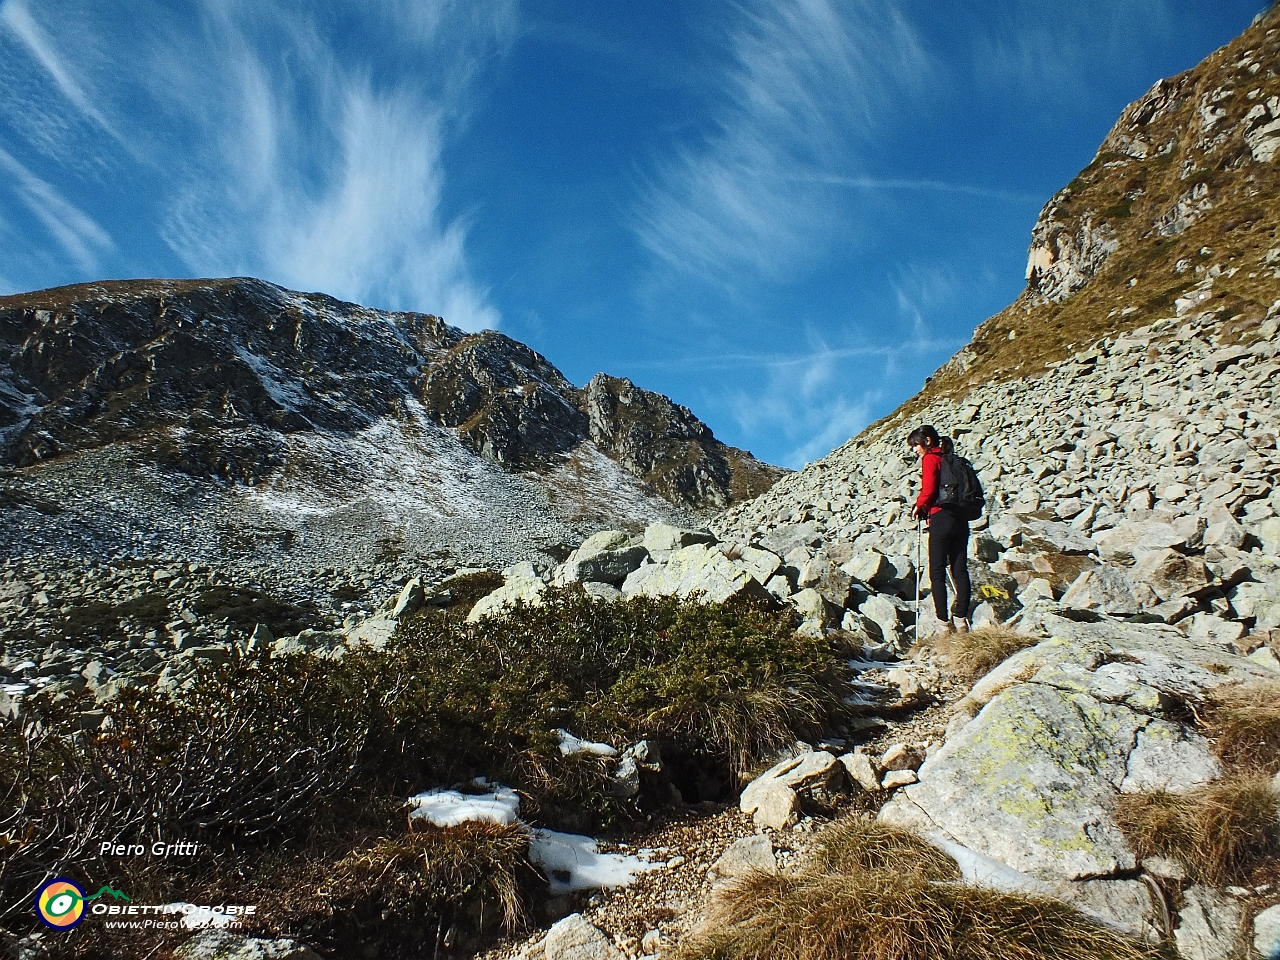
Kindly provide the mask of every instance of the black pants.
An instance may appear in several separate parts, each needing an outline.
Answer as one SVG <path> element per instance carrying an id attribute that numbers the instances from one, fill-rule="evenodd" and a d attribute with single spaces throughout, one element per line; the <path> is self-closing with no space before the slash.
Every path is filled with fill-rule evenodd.
<path id="1" fill-rule="evenodd" d="M 971 600 L 971 586 L 967 563 L 967 546 L 970 533 L 968 522 L 957 517 L 944 507 L 929 517 L 929 567 L 932 592 L 937 618 L 942 621 L 948 620 L 953 616 L 967 618 Z M 947 613 L 947 572 L 949 568 L 957 593 L 952 613 Z"/>

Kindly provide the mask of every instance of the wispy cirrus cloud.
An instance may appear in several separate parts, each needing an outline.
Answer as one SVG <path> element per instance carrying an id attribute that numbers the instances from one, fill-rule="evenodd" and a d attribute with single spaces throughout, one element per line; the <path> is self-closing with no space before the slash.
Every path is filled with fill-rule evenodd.
<path id="1" fill-rule="evenodd" d="M 786 0 L 740 8 L 741 22 L 730 36 L 710 118 L 698 140 L 683 144 L 656 162 L 632 218 L 639 241 L 667 267 L 718 278 L 744 269 L 773 280 L 784 276 L 816 248 L 832 241 L 842 220 L 827 202 L 831 171 L 856 170 L 864 142 L 886 118 L 887 104 L 897 109 L 927 82 L 933 69 L 915 30 L 890 2 L 879 0 L 839 3 L 829 0 Z"/>
<path id="2" fill-rule="evenodd" d="M 53 0 L 37 9 L 23 0 L 6 0 L 0 24 L 47 76 L 41 108 L 57 123 L 54 104 L 123 142 L 111 146 L 82 133 L 73 145 L 50 135 L 47 143 L 69 155 L 87 148 L 147 202 L 152 233 L 185 271 L 198 276 L 247 274 L 380 307 L 432 311 L 469 330 L 499 324 L 500 316 L 467 266 L 467 212 L 446 211 L 444 150 L 469 117 L 478 77 L 513 42 L 517 27 L 517 0 L 421 3 L 410 0 L 340 0 L 320 5 L 291 0 L 265 5 L 239 0 L 191 0 L 178 6 L 144 0 L 124 14 L 79 0 Z M 100 39 L 82 50 L 75 45 L 86 30 Z"/>
<path id="3" fill-rule="evenodd" d="M 65 99 L 78 111 L 118 141 L 124 139 L 83 87 L 58 50 L 55 41 L 48 36 L 31 12 L 25 0 L 6 0 L 0 7 L 0 24 L 20 42 L 47 74 Z"/>
<path id="4" fill-rule="evenodd" d="M 1024 90 L 1042 102 L 1045 97 L 1079 96 L 1092 81 L 1096 62 L 1131 56 L 1134 43 L 1149 44 L 1153 35 L 1168 35 L 1174 15 L 1169 0 L 1109 0 L 1101 3 L 1088 3 L 1088 16 L 1072 16 L 1063 3 L 1002 3 L 1001 15 L 990 22 L 987 29 L 974 37 L 972 62 L 980 82 Z"/>
<path id="5" fill-rule="evenodd" d="M 99 266 L 101 256 L 112 251 L 115 246 L 109 234 L 89 216 L 63 197 L 53 186 L 36 176 L 7 152 L 0 148 L 0 167 L 10 178 L 11 188 L 67 255 L 84 271 L 91 272 Z"/>

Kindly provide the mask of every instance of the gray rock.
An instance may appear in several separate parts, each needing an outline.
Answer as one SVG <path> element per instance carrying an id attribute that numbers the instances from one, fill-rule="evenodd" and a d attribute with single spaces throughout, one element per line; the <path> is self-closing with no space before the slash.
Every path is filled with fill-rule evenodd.
<path id="1" fill-rule="evenodd" d="M 519 602 L 529 606 L 540 605 L 548 584 L 537 578 L 511 577 L 501 587 L 482 598 L 474 605 L 466 618 L 468 622 L 476 622 L 485 617 L 499 616 L 508 608 Z"/>
<path id="2" fill-rule="evenodd" d="M 747 572 L 761 584 L 767 585 L 782 566 L 782 559 L 777 555 L 770 551 L 750 546 L 736 546 L 737 561 Z"/>
<path id="3" fill-rule="evenodd" d="M 869 791 L 879 790 L 881 786 L 879 772 L 874 760 L 860 747 L 854 751 L 843 755 L 838 758 L 851 779 L 863 789 Z"/>
<path id="4" fill-rule="evenodd" d="M 1134 584 L 1124 570 L 1105 564 L 1098 567 L 1086 570 L 1079 575 L 1059 601 L 1063 608 L 1097 612 L 1112 616 L 1122 617 L 1134 615 L 1145 606 L 1153 606 L 1159 598 L 1144 584 Z"/>
<path id="5" fill-rule="evenodd" d="M 621 590 L 611 584 L 591 581 L 587 581 L 583 583 L 583 588 L 587 594 L 598 599 L 611 602 L 622 599 L 622 594 Z"/>
<path id="6" fill-rule="evenodd" d="M 966 846 L 1043 880 L 1082 879 L 1109 875 L 1136 867 L 1135 857 L 1111 815 L 1117 785 L 1123 780 L 1129 747 L 1145 720 L 1127 709 L 1102 703 L 1083 693 L 1067 693 L 1035 684 L 1018 684 L 1000 694 L 919 769 L 920 783 L 906 789 L 906 801 L 893 800 L 880 814 L 887 821 L 943 831 Z"/>
<path id="7" fill-rule="evenodd" d="M 839 621 L 843 611 L 815 588 L 807 588 L 801 590 L 790 599 L 799 614 L 806 620 L 816 620 L 823 626 Z"/>
<path id="8" fill-rule="evenodd" d="M 1077 908 L 1088 916 L 1124 933 L 1149 943 L 1156 943 L 1162 938 L 1164 917 L 1155 910 L 1150 890 L 1143 881 L 1129 879 L 1099 879 L 1058 883 L 1052 889 L 1053 895 Z"/>
<path id="9" fill-rule="evenodd" d="M 657 559 L 664 557 L 674 551 L 697 544 L 709 545 L 716 542 L 715 536 L 709 532 L 676 527 L 661 523 L 649 525 L 645 530 L 643 544 L 646 550 Z"/>
<path id="10" fill-rule="evenodd" d="M 792 590 L 791 583 L 785 575 L 781 574 L 776 574 L 769 579 L 766 585 L 766 590 L 777 599 L 781 601 L 787 601 L 792 595 Z"/>
<path id="11" fill-rule="evenodd" d="M 889 595 L 881 594 L 872 594 L 858 609 L 859 613 L 872 624 L 886 642 L 895 644 L 900 639 L 904 613 Z"/>
<path id="12" fill-rule="evenodd" d="M 820 552 L 799 567 L 797 571 L 797 586 L 801 589 L 809 588 L 816 589 L 831 603 L 838 608 L 844 608 L 848 598 L 852 579 L 849 574 L 832 563 L 825 553 Z"/>
<path id="13" fill-rule="evenodd" d="M 741 877 L 752 871 L 759 871 L 772 874 L 777 872 L 777 864 L 772 842 L 767 836 L 758 835 L 739 839 L 733 842 L 716 862 L 713 868 L 720 879 Z"/>
<path id="14" fill-rule="evenodd" d="M 1240 907 L 1236 902 L 1209 887 L 1192 886 L 1183 892 L 1184 905 L 1179 914 L 1179 926 L 1174 932 L 1178 953 L 1185 960 L 1233 960 L 1239 953 L 1242 946 L 1241 928 L 1243 919 Z"/>
<path id="15" fill-rule="evenodd" d="M 399 595 L 391 612 L 391 619 L 397 620 L 415 613 L 423 606 L 425 595 L 421 580 L 417 577 L 408 581 Z"/>
<path id="16" fill-rule="evenodd" d="M 1090 554 L 1097 548 L 1093 541 L 1068 524 L 1049 521 L 1034 520 L 1025 522 L 1022 526 L 1022 545 L 1024 550 L 1031 546 L 1043 545 L 1058 553 L 1071 554 Z"/>
<path id="17" fill-rule="evenodd" d="M 1134 566 L 1129 575 L 1131 581 L 1147 585 L 1162 602 L 1189 595 L 1206 588 L 1209 584 L 1209 576 L 1203 560 L 1199 557 L 1187 556 L 1168 548 L 1162 548 L 1144 553 Z"/>
<path id="18" fill-rule="evenodd" d="M 708 602 L 724 602 L 732 597 L 747 596 L 769 599 L 770 595 L 746 570 L 731 561 L 720 552 L 700 543 L 673 551 L 666 563 L 641 567 L 627 578 L 622 587 L 623 596 L 676 596 L 687 599 L 699 593 Z"/>
<path id="19" fill-rule="evenodd" d="M 1227 620 L 1210 614 L 1198 613 L 1178 625 L 1185 629 L 1189 638 L 1219 645 L 1226 647 L 1242 637 L 1246 631 L 1244 625 L 1235 621 Z"/>
<path id="20" fill-rule="evenodd" d="M 887 791 L 894 790 L 918 782 L 918 776 L 916 771 L 908 769 L 892 770 L 885 773 L 882 779 L 882 788 Z"/>
<path id="21" fill-rule="evenodd" d="M 884 555 L 876 550 L 868 550 L 859 554 L 843 565 L 842 569 L 854 579 L 862 583 L 882 589 L 890 585 L 897 577 L 896 571 Z"/>
<path id="22" fill-rule="evenodd" d="M 271 940 L 241 936 L 224 931 L 207 931 L 186 942 L 174 952 L 175 960 L 320 960 L 319 955 L 305 945 L 290 939 Z"/>
<path id="23" fill-rule="evenodd" d="M 1236 585 L 1228 595 L 1233 609 L 1240 618 L 1255 621 L 1254 626 L 1255 630 L 1265 630 L 1280 627 L 1280 579 L 1263 582 L 1246 582 Z"/>
<path id="24" fill-rule="evenodd" d="M 623 960 L 623 956 L 608 937 L 580 914 L 575 913 L 560 920 L 551 927 L 543 942 L 544 960 Z"/>
<path id="25" fill-rule="evenodd" d="M 880 759 L 878 765 L 880 769 L 887 772 L 909 770 L 917 770 L 925 759 L 923 751 L 914 746 L 910 746 L 903 743 L 895 743 L 887 747 Z"/>
<path id="26" fill-rule="evenodd" d="M 800 804 L 797 792 L 782 783 L 774 781 L 764 782 L 752 795 L 749 809 L 743 803 L 742 810 L 751 814 L 756 825 L 780 831 L 794 824 L 798 820 Z"/>
<path id="27" fill-rule="evenodd" d="M 780 762 L 751 782 L 742 792 L 739 804 L 741 811 L 752 815 L 757 824 L 779 830 L 793 823 L 799 808 L 798 793 L 805 792 L 834 790 L 840 781 L 843 769 L 834 756 L 824 751 L 810 751 Z"/>
<path id="28" fill-rule="evenodd" d="M 606 549 L 600 549 L 584 554 L 581 548 L 569 557 L 556 572 L 553 582 L 560 585 L 576 582 L 592 582 L 619 585 L 649 557 L 646 547 L 637 545 Z"/>
<path id="29" fill-rule="evenodd" d="M 1127 520 L 1095 538 L 1102 560 L 1126 563 L 1131 563 L 1147 552 L 1164 548 L 1186 546 L 1186 537 L 1170 524 L 1153 521 L 1135 521 Z"/>
<path id="30" fill-rule="evenodd" d="M 1280 960 L 1280 903 L 1266 909 L 1257 914 L 1253 921 L 1253 947 L 1264 960 Z"/>
<path id="31" fill-rule="evenodd" d="M 252 633 L 246 646 L 247 651 L 254 651 L 260 649 L 271 649 L 275 644 L 275 639 L 267 625 L 262 623 L 256 623 Z"/>
<path id="32" fill-rule="evenodd" d="M 1205 547 L 1224 547 L 1236 550 L 1242 549 L 1247 540 L 1247 534 L 1243 527 L 1231 517 L 1227 517 L 1209 524 L 1202 536 L 1202 542 Z"/>

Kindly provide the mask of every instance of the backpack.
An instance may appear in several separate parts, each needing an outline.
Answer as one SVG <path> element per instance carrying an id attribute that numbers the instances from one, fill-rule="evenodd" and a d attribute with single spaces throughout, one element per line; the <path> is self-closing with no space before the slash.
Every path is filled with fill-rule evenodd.
<path id="1" fill-rule="evenodd" d="M 971 521 L 979 518 L 985 506 L 985 498 L 979 478 L 971 463 L 965 458 L 955 454 L 942 454 L 939 488 L 936 504 L 951 510 L 961 519 Z"/>

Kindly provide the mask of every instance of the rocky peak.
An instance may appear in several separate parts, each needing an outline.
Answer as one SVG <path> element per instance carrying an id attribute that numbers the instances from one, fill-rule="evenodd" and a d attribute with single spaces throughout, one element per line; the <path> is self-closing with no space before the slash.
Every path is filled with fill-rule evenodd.
<path id="1" fill-rule="evenodd" d="M 635 475 L 643 477 L 670 499 L 728 505 L 733 477 L 732 464 L 725 445 L 714 438 L 711 430 L 682 405 L 677 405 L 664 396 L 639 389 L 629 379 L 612 377 L 598 373 L 582 392 L 581 399 L 591 437 L 596 446 Z"/>
<path id="2" fill-rule="evenodd" d="M 552 472 L 590 442 L 663 497 L 692 508 L 719 507 L 766 488 L 781 472 L 723 444 L 687 409 L 623 380 L 598 376 L 586 390 L 578 390 L 542 355 L 496 331 L 465 334 L 434 316 L 373 310 L 315 294 L 297 294 L 256 279 L 205 281 L 152 280 L 88 284 L 0 299 L 0 462 L 26 467 L 85 451 L 125 443 L 149 461 L 199 477 L 254 485 L 285 470 L 291 436 L 352 436 L 414 409 L 458 439 L 465 447 L 508 472 Z"/>
<path id="3" fill-rule="evenodd" d="M 419 395 L 433 419 L 443 426 L 457 429 L 459 437 L 481 456 L 513 469 L 535 467 L 576 447 L 585 436 L 585 420 L 571 399 L 577 391 L 545 358 L 522 344 L 491 330 L 463 337 L 441 356 L 421 382 Z"/>

